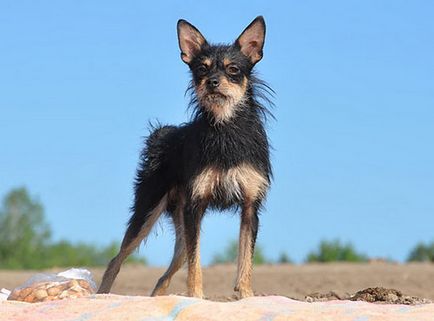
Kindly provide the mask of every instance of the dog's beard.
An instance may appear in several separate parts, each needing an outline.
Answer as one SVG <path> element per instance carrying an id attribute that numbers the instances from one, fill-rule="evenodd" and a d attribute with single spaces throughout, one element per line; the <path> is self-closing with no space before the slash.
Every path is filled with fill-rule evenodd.
<path id="1" fill-rule="evenodd" d="M 221 93 L 216 93 L 212 92 L 214 93 L 209 93 L 205 94 L 202 100 L 203 100 L 203 104 L 206 106 L 211 106 L 213 105 L 217 107 L 223 107 L 226 105 L 228 101 L 228 97 L 224 95 Z"/>
<path id="2" fill-rule="evenodd" d="M 199 90 L 196 92 L 200 107 L 204 109 L 208 114 L 212 116 L 214 124 L 226 122 L 234 116 L 237 110 L 243 103 L 245 97 L 233 97 L 229 95 L 214 91 L 212 92 L 205 91 L 205 92 Z"/>

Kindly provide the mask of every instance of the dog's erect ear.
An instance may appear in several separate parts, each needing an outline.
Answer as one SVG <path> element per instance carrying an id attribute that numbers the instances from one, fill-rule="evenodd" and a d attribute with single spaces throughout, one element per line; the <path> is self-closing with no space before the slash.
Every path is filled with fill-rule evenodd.
<path id="1" fill-rule="evenodd" d="M 181 50 L 181 58 L 185 63 L 189 64 L 192 60 L 200 51 L 203 46 L 207 43 L 205 39 L 198 29 L 188 22 L 180 18 L 177 25 L 178 36 L 179 46 Z"/>
<path id="2" fill-rule="evenodd" d="M 235 42 L 235 45 L 239 47 L 240 51 L 251 60 L 252 63 L 255 64 L 262 59 L 263 53 L 263 49 L 265 37 L 265 22 L 263 16 L 257 16 L 250 24 L 241 34 Z"/>

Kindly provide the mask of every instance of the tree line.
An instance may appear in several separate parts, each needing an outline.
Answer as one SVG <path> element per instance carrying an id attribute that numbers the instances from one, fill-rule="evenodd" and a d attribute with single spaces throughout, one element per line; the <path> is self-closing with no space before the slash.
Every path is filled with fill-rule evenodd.
<path id="1" fill-rule="evenodd" d="M 4 197 L 0 211 L 0 268 L 7 269 L 39 269 L 55 267 L 80 266 L 101 266 L 106 264 L 117 252 L 119 245 L 114 242 L 104 247 L 98 247 L 92 244 L 82 242 L 74 244 L 66 240 L 53 241 L 51 230 L 48 224 L 45 220 L 43 205 L 36 199 L 31 197 L 25 188 L 18 188 L 11 191 Z M 146 263 L 145 259 L 134 255 L 129 258 L 129 262 L 137 262 Z"/>
<path id="2" fill-rule="evenodd" d="M 72 243 L 66 240 L 53 241 L 50 226 L 45 220 L 43 206 L 39 201 L 31 196 L 25 188 L 18 188 L 10 191 L 4 198 L 0 208 L 0 268 L 7 269 L 39 269 L 55 267 L 82 266 L 104 266 L 118 252 L 119 244 L 114 242 L 104 247 L 98 247 L 92 244 L 84 243 Z M 316 250 L 309 252 L 304 262 L 332 262 L 336 261 L 355 262 L 365 262 L 369 260 L 368 256 L 356 250 L 351 243 L 343 243 L 338 240 L 323 240 Z M 429 244 L 419 243 L 410 251 L 407 261 L 417 261 L 434 262 L 434 241 Z M 238 254 L 238 244 L 235 240 L 229 242 L 227 246 L 222 252 L 215 255 L 211 263 L 216 264 L 235 262 Z M 292 263 L 291 259 L 287 253 L 282 252 L 276 262 L 265 256 L 262 246 L 260 244 L 256 246 L 253 260 L 256 265 L 268 263 Z M 133 254 L 127 261 L 146 264 L 146 259 Z"/>

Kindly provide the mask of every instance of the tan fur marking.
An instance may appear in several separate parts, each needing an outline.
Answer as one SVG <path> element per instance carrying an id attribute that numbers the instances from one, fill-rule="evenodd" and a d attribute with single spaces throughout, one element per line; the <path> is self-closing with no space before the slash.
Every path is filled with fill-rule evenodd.
<path id="1" fill-rule="evenodd" d="M 192 262 L 189 263 L 188 275 L 187 277 L 188 295 L 192 297 L 203 298 L 202 281 L 202 272 L 200 262 L 200 251 L 199 246 L 200 248 L 199 236 L 196 246 L 195 255 Z"/>
<path id="2" fill-rule="evenodd" d="M 224 66 L 225 67 L 226 67 L 233 62 L 227 58 L 224 58 L 223 62 Z"/>
<path id="3" fill-rule="evenodd" d="M 252 252 L 252 237 L 251 228 L 253 211 L 250 203 L 248 203 L 243 209 L 240 228 L 239 249 L 238 261 L 237 278 L 235 286 L 235 290 L 240 292 L 241 298 L 249 297 L 253 295 L 253 292 L 251 286 L 252 264 L 253 253 Z"/>
<path id="4" fill-rule="evenodd" d="M 201 62 L 208 67 L 210 67 L 212 64 L 212 60 L 210 58 L 206 58 Z"/>
<path id="5" fill-rule="evenodd" d="M 230 81 L 224 76 L 223 75 L 220 79 L 220 86 L 219 88 L 222 94 L 227 95 L 232 97 L 232 98 L 236 105 L 241 100 L 244 95 L 246 91 L 247 86 L 247 82 L 246 78 L 243 78 L 241 85 L 239 85 Z"/>
<path id="6" fill-rule="evenodd" d="M 218 187 L 225 192 L 227 198 L 235 197 L 240 199 L 244 196 L 250 200 L 255 200 L 259 197 L 264 195 L 268 186 L 268 180 L 252 166 L 248 164 L 242 164 L 225 171 L 219 170 L 213 167 L 209 167 L 202 171 L 195 179 L 192 186 L 192 194 L 193 198 L 207 198 L 214 196 Z"/>
<path id="7" fill-rule="evenodd" d="M 204 170 L 201 174 L 196 177 L 193 183 L 192 194 L 193 198 L 208 198 L 212 194 L 215 187 L 218 183 L 220 174 L 218 170 L 214 168 L 210 167 Z"/>
<path id="8" fill-rule="evenodd" d="M 245 197 L 250 200 L 256 200 L 259 196 L 263 196 L 268 186 L 268 182 L 266 178 L 256 170 L 253 166 L 247 164 L 243 164 L 236 167 L 232 168 L 228 171 L 235 180 L 237 180 L 239 185 L 240 185 Z"/>

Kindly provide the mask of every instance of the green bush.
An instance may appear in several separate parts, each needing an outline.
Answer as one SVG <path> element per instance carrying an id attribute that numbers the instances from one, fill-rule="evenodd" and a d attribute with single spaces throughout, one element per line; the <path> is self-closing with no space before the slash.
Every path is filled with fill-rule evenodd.
<path id="1" fill-rule="evenodd" d="M 336 261 L 357 262 L 363 262 L 367 261 L 367 256 L 356 252 L 354 248 L 351 243 L 343 244 L 338 240 L 329 241 L 323 240 L 320 244 L 318 250 L 311 252 L 307 255 L 306 262 L 332 262 Z"/>
<path id="2" fill-rule="evenodd" d="M 282 264 L 291 263 L 293 262 L 286 252 L 281 252 L 279 255 L 279 257 L 277 261 L 277 263 Z"/>
<path id="3" fill-rule="evenodd" d="M 231 240 L 223 252 L 215 255 L 213 259 L 211 264 L 234 263 L 236 262 L 238 254 L 238 240 Z M 256 245 L 254 254 L 253 259 L 253 264 L 258 265 L 264 264 L 268 262 L 264 254 L 261 246 Z"/>
<path id="4" fill-rule="evenodd" d="M 407 261 L 431 262 L 434 262 L 434 241 L 430 244 L 428 244 L 420 243 L 413 248 L 410 253 L 408 257 Z"/>

